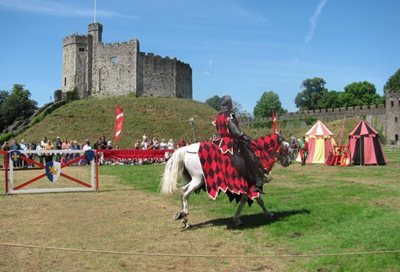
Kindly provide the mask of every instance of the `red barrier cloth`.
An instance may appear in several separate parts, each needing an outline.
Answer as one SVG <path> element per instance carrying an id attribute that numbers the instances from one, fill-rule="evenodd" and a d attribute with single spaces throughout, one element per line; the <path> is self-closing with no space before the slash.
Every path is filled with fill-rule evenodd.
<path id="1" fill-rule="evenodd" d="M 104 159 L 164 159 L 165 157 L 165 153 L 167 153 L 172 154 L 174 150 L 141 150 L 137 149 L 127 150 L 116 150 L 111 149 L 107 150 L 98 150 L 98 153 L 103 153 L 104 155 Z"/>

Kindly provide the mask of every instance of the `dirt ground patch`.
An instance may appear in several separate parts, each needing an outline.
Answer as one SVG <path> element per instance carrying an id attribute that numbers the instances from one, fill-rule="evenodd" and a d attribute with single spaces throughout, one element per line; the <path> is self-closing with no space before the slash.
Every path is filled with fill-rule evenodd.
<path id="1" fill-rule="evenodd" d="M 5 271 L 172 271 L 281 271 L 286 269 L 276 258 L 222 258 L 218 256 L 243 256 L 267 254 L 273 250 L 266 245 L 262 252 L 247 252 L 245 243 L 241 229 L 229 230 L 225 224 L 200 224 L 214 218 L 207 218 L 199 212 L 191 213 L 191 221 L 199 223 L 197 227 L 191 230 L 181 230 L 179 222 L 173 220 L 171 215 L 178 210 L 175 201 L 176 197 L 166 198 L 159 195 L 149 194 L 118 184 L 112 178 L 107 178 L 103 191 L 95 193 L 64 193 L 0 196 L 0 227 L 1 231 L 0 242 L 0 270 Z M 38 246 L 32 248 L 23 245 Z"/>

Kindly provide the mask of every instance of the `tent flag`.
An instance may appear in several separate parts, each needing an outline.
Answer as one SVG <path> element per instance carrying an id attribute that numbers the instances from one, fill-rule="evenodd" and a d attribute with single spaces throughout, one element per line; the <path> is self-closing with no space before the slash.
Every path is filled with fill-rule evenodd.
<path id="1" fill-rule="evenodd" d="M 272 111 L 272 115 L 273 127 L 274 133 L 277 134 L 279 133 L 278 129 L 278 125 L 276 116 L 274 111 Z"/>
<path id="2" fill-rule="evenodd" d="M 115 142 L 118 142 L 120 138 L 120 135 L 122 131 L 124 118 L 124 115 L 122 107 L 118 106 L 116 106 L 115 111 L 115 139 L 114 137 Z"/>

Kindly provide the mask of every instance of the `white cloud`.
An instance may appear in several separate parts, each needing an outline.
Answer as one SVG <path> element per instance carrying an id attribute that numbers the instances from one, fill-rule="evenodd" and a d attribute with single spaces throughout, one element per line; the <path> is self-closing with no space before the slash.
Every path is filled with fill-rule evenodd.
<path id="1" fill-rule="evenodd" d="M 315 30 L 317 26 L 317 22 L 321 14 L 323 8 L 328 0 L 321 0 L 318 5 L 312 16 L 311 18 L 310 16 L 310 25 L 308 33 L 306 37 L 305 42 L 307 44 L 313 39 Z"/>
<path id="2" fill-rule="evenodd" d="M 79 7 L 76 7 L 61 3 L 39 0 L 0 0 L 0 7 L 3 7 L 20 11 L 30 13 L 42 14 L 46 14 L 56 16 L 79 17 L 93 17 L 93 8 L 87 8 L 83 9 Z M 100 17 L 125 17 L 134 18 L 134 17 L 121 14 L 113 12 L 102 10 L 96 10 L 96 15 Z"/>

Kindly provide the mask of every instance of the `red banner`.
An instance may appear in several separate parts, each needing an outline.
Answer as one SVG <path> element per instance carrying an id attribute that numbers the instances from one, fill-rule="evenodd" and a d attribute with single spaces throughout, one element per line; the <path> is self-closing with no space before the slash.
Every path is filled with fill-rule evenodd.
<path id="1" fill-rule="evenodd" d="M 115 139 L 114 137 L 115 142 L 118 142 L 120 138 L 120 135 L 122 131 L 123 123 L 124 119 L 124 115 L 122 107 L 118 106 L 116 106 L 115 111 Z"/>
<path id="2" fill-rule="evenodd" d="M 272 111 L 272 115 L 273 127 L 274 133 L 278 134 L 279 133 L 277 119 L 274 111 Z"/>

